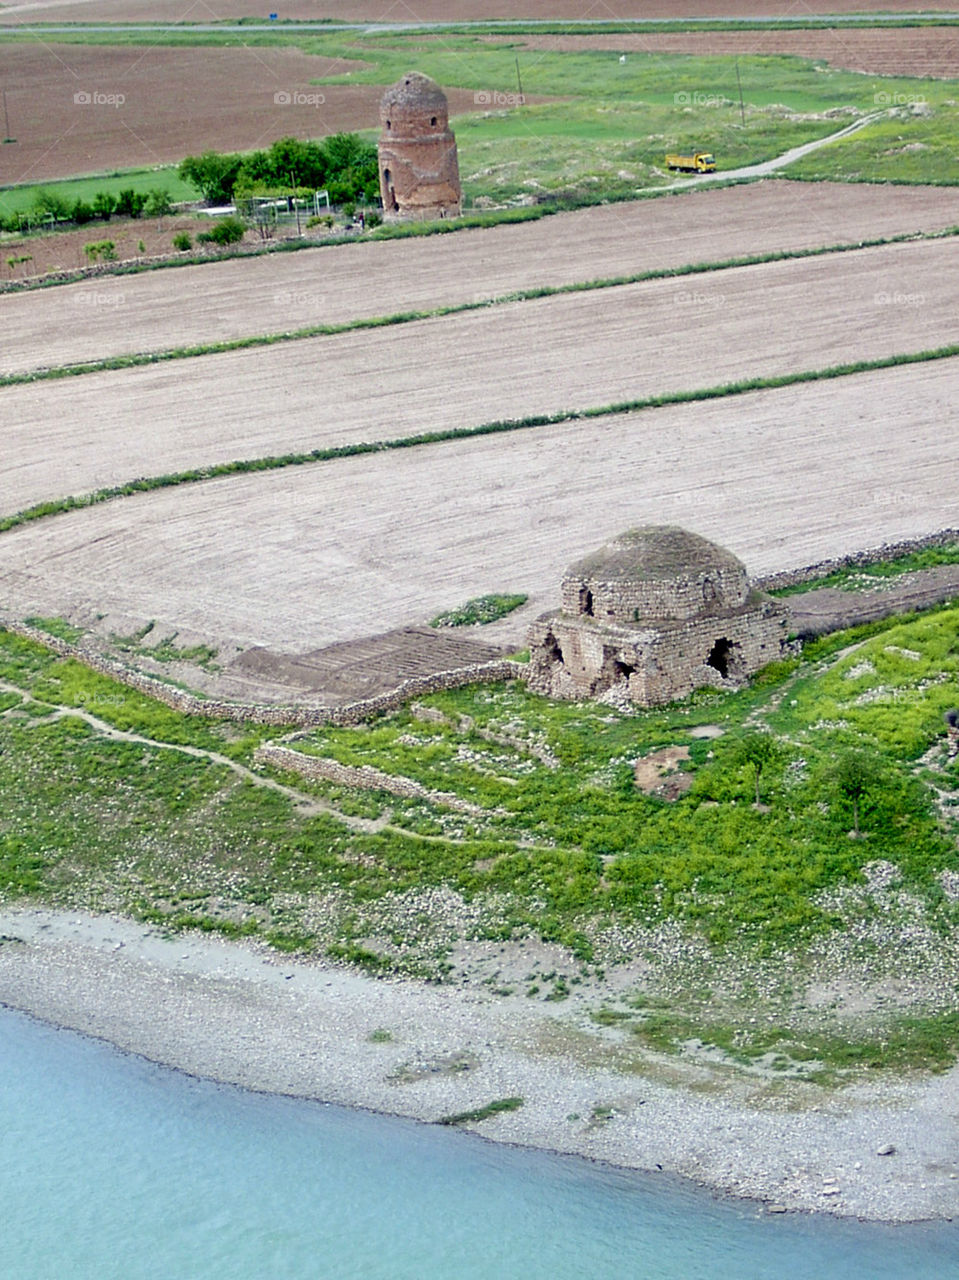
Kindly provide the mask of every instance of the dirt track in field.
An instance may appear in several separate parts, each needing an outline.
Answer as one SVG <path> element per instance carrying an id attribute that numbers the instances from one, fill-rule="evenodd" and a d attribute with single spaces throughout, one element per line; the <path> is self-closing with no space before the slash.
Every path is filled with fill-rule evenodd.
<path id="1" fill-rule="evenodd" d="M 555 51 L 606 50 L 617 53 L 680 53 L 701 56 L 789 55 L 828 62 L 831 66 L 875 75 L 950 78 L 959 76 L 959 31 L 956 27 L 893 29 L 839 28 L 817 30 L 717 31 L 662 34 L 560 35 L 524 36 L 521 41 L 526 49 Z"/>
<path id="2" fill-rule="evenodd" d="M 581 409 L 635 398 L 959 343 L 954 283 L 955 244 L 948 240 L 907 243 L 806 260 L 793 260 L 493 307 L 450 317 L 172 363 L 7 388 L 0 395 L 6 425 L 0 512 L 134 478 L 232 459 L 406 436 L 538 413 Z"/>
<path id="3" fill-rule="evenodd" d="M 178 163 L 185 155 L 211 150 L 252 150 L 285 136 L 314 137 L 378 127 L 382 85 L 310 85 L 311 78 L 342 74 L 364 64 L 307 55 L 295 49 L 78 45 L 41 43 L 5 43 L 2 53 L 10 128 L 17 143 L 0 147 L 0 185 L 41 181 L 120 168 Z M 453 113 L 477 110 L 473 92 L 453 89 L 448 94 Z M 276 101 L 276 95 L 288 95 L 291 101 Z"/>
<path id="4" fill-rule="evenodd" d="M 281 8 L 284 18 L 313 22 L 326 18 L 342 22 L 378 23 L 483 21 L 492 18 L 530 18 L 604 21 L 696 17 L 795 17 L 820 13 L 921 12 L 952 12 L 956 0 L 810 0 L 798 7 L 794 0 L 619 0 L 614 4 L 584 5 L 583 0 L 414 0 L 291 0 Z M 266 11 L 260 0 L 231 0 L 227 3 L 188 3 L 183 0 L 20 0 L 0 9 L 1 23 L 50 22 L 210 22 L 244 16 L 265 17 Z"/>
<path id="5" fill-rule="evenodd" d="M 4 336 L 0 352 L 0 374 L 192 344 L 435 307 L 506 295 L 513 291 L 637 273 L 787 249 L 799 249 L 959 225 L 959 196 L 951 189 L 792 183 L 777 181 L 582 210 L 528 223 L 417 240 L 370 242 L 123 277 L 104 277 L 54 289 L 0 297 Z M 708 276 L 688 283 L 691 291 L 712 289 Z"/>
<path id="6" fill-rule="evenodd" d="M 953 361 L 847 377 L 842 380 L 497 437 L 228 479 L 137 497 L 18 529 L 0 538 L 0 599 L 11 613 L 66 614 L 108 632 L 154 618 L 163 632 L 300 652 L 422 621 L 473 596 L 490 591 L 524 591 L 532 597 L 522 612 L 477 634 L 493 643 L 521 639 L 528 618 L 556 603 L 559 577 L 569 562 L 620 529 L 643 522 L 675 522 L 728 545 L 758 574 L 959 523 L 955 429 L 948 423 L 958 369 Z"/>

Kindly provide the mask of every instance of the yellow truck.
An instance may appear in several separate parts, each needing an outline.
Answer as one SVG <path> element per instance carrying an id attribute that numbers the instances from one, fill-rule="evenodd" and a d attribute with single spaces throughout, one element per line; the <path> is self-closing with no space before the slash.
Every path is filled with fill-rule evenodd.
<path id="1" fill-rule="evenodd" d="M 666 165 L 670 169 L 686 172 L 708 173 L 716 171 L 716 163 L 712 153 L 696 152 L 692 154 L 667 154 L 665 158 Z"/>

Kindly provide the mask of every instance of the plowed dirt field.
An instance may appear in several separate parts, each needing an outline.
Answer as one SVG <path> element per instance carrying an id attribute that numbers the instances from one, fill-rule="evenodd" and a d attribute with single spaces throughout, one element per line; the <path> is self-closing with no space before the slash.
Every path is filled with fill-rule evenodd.
<path id="1" fill-rule="evenodd" d="M 952 27 L 919 27 L 907 29 L 858 28 L 848 29 L 842 27 L 818 30 L 774 30 L 681 32 L 676 34 L 546 35 L 523 36 L 523 48 L 566 52 L 591 49 L 641 53 L 682 53 L 700 56 L 746 56 L 780 54 L 825 61 L 835 67 L 877 75 L 949 78 L 959 76 L 959 29 Z"/>
<path id="2" fill-rule="evenodd" d="M 503 436 L 216 481 L 124 500 L 24 527 L 0 537 L 0 598 L 13 613 L 66 614 L 108 632 L 156 618 L 159 631 L 299 652 L 429 619 L 438 611 L 488 591 L 528 591 L 531 600 L 521 613 L 480 632 L 480 639 L 521 640 L 526 619 L 556 602 L 560 575 L 571 560 L 627 526 L 648 522 L 673 521 L 730 546 L 753 572 L 771 571 L 959 523 L 955 430 L 948 424 L 957 376 L 956 361 L 942 361 L 822 383 Z"/>
<path id="3" fill-rule="evenodd" d="M 956 0 L 812 0 L 797 10 L 796 0 L 621 0 L 614 6 L 585 7 L 581 0 L 417 0 L 415 5 L 393 0 L 290 0 L 283 8 L 283 18 L 307 21 L 374 23 L 470 22 L 496 18 L 521 18 L 591 20 L 631 20 L 688 17 L 792 17 L 823 13 L 869 13 L 879 10 L 899 13 L 953 11 Z M 0 9 L 0 21 L 7 23 L 40 22 L 222 22 L 227 17 L 251 16 L 265 18 L 264 6 L 257 0 L 231 0 L 228 6 L 189 5 L 185 13 L 182 0 L 21 0 Z"/>
<path id="4" fill-rule="evenodd" d="M 4 336 L 0 351 L 0 374 L 219 340 L 485 299 L 524 289 L 635 274 L 776 251 L 821 246 L 959 225 L 959 196 L 954 189 L 796 183 L 780 180 L 581 210 L 529 223 L 417 240 L 362 243 L 122 277 L 101 277 L 58 289 L 0 296 Z M 707 278 L 701 278 L 689 291 L 711 289 Z"/>
<path id="5" fill-rule="evenodd" d="M 210 150 L 235 151 L 266 147 L 282 136 L 316 137 L 378 127 L 382 85 L 310 85 L 311 78 L 345 73 L 362 63 L 311 56 L 289 48 L 225 47 L 101 46 L 40 42 L 2 44 L 2 55 L 10 130 L 17 142 L 0 149 L 0 185 L 44 181 L 123 168 L 178 163 L 184 156 Z M 447 93 L 452 113 L 477 110 L 473 92 L 453 89 Z"/>
<path id="6" fill-rule="evenodd" d="M 6 427 L 0 511 L 133 478 L 232 459 L 419 434 L 538 413 L 577 410 L 636 398 L 916 351 L 959 342 L 959 313 L 955 305 L 953 240 L 911 242 L 814 259 L 793 260 L 498 306 L 449 317 L 153 366 L 8 388 L 0 394 Z"/>

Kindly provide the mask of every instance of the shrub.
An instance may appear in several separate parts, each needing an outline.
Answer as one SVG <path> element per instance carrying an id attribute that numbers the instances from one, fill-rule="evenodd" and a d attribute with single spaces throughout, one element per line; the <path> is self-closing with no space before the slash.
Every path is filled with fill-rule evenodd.
<path id="1" fill-rule="evenodd" d="M 92 205 L 79 198 L 73 205 L 70 216 L 71 220 L 78 225 L 84 225 L 94 219 L 96 215 Z"/>
<path id="2" fill-rule="evenodd" d="M 116 260 L 115 243 L 111 240 L 103 240 L 103 241 L 87 243 L 84 247 L 84 251 L 87 257 L 91 262 Z"/>
<path id="3" fill-rule="evenodd" d="M 174 235 L 172 242 L 173 246 L 177 251 L 184 252 L 189 251 L 192 247 L 192 241 L 191 237 L 187 232 L 181 231 Z"/>
<path id="4" fill-rule="evenodd" d="M 245 230 L 243 223 L 236 217 L 227 217 L 214 224 L 209 231 L 200 233 L 197 238 L 199 243 L 212 243 L 222 246 L 226 246 L 237 243 L 242 240 Z"/>

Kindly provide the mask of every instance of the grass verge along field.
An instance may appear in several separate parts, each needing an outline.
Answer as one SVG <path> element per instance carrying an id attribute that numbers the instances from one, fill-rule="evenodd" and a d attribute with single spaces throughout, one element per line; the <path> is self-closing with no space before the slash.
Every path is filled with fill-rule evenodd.
<path id="1" fill-rule="evenodd" d="M 259 646 L 300 653 L 428 620 L 478 595 L 528 594 L 529 603 L 482 633 L 520 647 L 528 620 L 557 601 L 558 583 L 568 564 L 621 529 L 644 523 L 678 523 L 731 547 L 754 573 L 772 572 L 959 524 L 956 494 L 940 481 L 952 466 L 956 443 L 941 425 L 952 399 L 955 360 L 941 360 L 726 398 L 242 475 L 156 491 L 22 526 L 0 535 L 0 596 L 8 615 L 63 615 L 85 627 L 127 635 L 154 618 L 157 639 L 176 630 L 182 644 Z M 317 583 L 322 582 L 325 606 L 317 608 Z"/>

